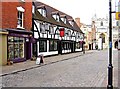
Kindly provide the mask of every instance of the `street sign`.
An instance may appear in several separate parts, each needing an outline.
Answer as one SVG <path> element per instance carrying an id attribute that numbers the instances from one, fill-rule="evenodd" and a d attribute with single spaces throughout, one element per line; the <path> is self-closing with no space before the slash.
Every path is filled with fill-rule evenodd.
<path id="1" fill-rule="evenodd" d="M 120 12 L 116 12 L 116 20 L 120 20 Z"/>

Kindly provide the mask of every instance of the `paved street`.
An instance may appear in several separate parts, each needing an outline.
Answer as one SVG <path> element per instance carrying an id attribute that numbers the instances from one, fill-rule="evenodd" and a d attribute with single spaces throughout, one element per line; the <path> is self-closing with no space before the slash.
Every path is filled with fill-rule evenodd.
<path id="1" fill-rule="evenodd" d="M 3 87 L 106 87 L 107 85 L 107 76 L 108 58 L 108 51 L 106 50 L 102 51 L 95 51 L 95 52 L 83 55 L 80 55 L 74 58 L 71 58 L 67 60 L 57 62 L 42 66 L 32 69 L 20 72 L 13 74 L 7 75 L 2 77 Z M 114 64 L 113 62 L 114 72 L 114 81 L 113 83 L 114 87 L 117 87 L 118 77 L 118 60 L 118 53 L 115 49 L 113 52 L 113 56 Z"/>

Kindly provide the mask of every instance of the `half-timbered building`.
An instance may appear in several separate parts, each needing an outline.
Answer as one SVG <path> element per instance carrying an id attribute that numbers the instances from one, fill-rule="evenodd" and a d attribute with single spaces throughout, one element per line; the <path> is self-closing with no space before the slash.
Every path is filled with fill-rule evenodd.
<path id="1" fill-rule="evenodd" d="M 40 2 L 33 2 L 33 12 L 32 10 L 33 15 L 32 22 L 33 22 L 32 29 L 33 33 L 33 37 L 34 37 L 36 41 L 33 45 L 33 55 L 38 56 L 42 54 L 44 55 L 42 56 L 46 56 L 59 54 L 70 53 L 78 51 L 82 51 L 83 43 L 83 34 L 79 27 L 77 25 L 73 18 L 70 16 L 52 7 Z"/>

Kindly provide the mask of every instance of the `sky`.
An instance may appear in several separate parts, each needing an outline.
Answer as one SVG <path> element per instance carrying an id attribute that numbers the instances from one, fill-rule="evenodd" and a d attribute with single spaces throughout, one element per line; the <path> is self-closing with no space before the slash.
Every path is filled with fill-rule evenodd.
<path id="1" fill-rule="evenodd" d="M 89 24 L 91 24 L 91 19 L 96 13 L 97 17 L 101 18 L 106 17 L 109 13 L 109 0 L 37 0 L 44 3 L 59 10 L 60 11 L 61 11 L 71 16 L 75 19 L 77 17 L 79 17 L 82 23 Z M 115 2 L 118 2 L 118 0 L 112 0 L 113 12 L 115 9 L 115 4 L 118 4 Z"/>

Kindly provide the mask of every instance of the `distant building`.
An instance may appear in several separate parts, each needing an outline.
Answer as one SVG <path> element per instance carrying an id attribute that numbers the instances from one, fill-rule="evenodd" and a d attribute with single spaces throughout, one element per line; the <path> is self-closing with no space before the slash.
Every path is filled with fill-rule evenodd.
<path id="1" fill-rule="evenodd" d="M 108 31 L 109 27 L 108 24 L 109 26 L 108 22 L 109 24 L 107 16 L 106 18 L 97 18 L 96 14 L 92 19 L 92 23 L 94 20 L 96 31 L 96 44 L 98 47 L 98 49 L 102 49 L 100 50 L 108 48 L 108 40 L 109 42 L 108 37 L 108 33 L 109 29 Z"/>
<path id="2" fill-rule="evenodd" d="M 109 20 L 107 16 L 105 17 L 107 18 L 97 18 L 96 14 L 92 19 L 92 21 L 96 22 L 95 23 L 96 33 L 96 45 L 98 45 L 98 48 L 101 49 L 107 49 L 109 45 L 108 46 L 109 42 Z M 113 49 L 116 49 L 118 46 L 118 34 L 119 22 L 115 20 L 115 17 L 113 17 L 112 22 L 112 45 Z"/>
<path id="3" fill-rule="evenodd" d="M 78 25 L 84 34 L 84 36 L 85 46 L 86 50 L 90 50 L 95 49 L 95 44 L 96 36 L 95 32 L 96 34 L 96 30 L 94 21 L 93 20 L 92 25 L 87 25 L 80 22 L 80 18 L 76 18 L 75 20 Z"/>

